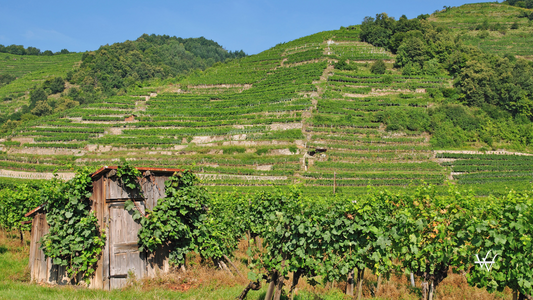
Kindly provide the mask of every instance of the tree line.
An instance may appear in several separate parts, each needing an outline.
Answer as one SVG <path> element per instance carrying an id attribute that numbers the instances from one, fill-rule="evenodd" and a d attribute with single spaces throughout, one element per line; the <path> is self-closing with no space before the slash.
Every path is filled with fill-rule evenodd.
<path id="1" fill-rule="evenodd" d="M 20 45 L 16 45 L 14 44 L 7 46 L 0 44 L 0 53 L 5 53 L 17 55 L 37 55 L 48 56 L 64 54 L 72 53 L 66 49 L 62 49 L 61 51 L 57 52 L 53 52 L 50 50 L 41 51 L 40 49 L 35 47 L 30 47 L 32 46 L 25 48 L 24 46 Z"/>

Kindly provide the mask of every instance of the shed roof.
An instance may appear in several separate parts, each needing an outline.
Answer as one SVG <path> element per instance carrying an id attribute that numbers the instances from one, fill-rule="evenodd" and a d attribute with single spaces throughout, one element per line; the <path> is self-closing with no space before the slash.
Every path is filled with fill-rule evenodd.
<path id="1" fill-rule="evenodd" d="M 145 171 L 149 171 L 165 173 L 169 173 L 180 172 L 184 171 L 183 169 L 169 168 L 161 168 L 141 167 L 136 167 L 136 169 L 142 172 Z M 93 178 L 103 174 L 111 170 L 115 170 L 119 167 L 117 166 L 103 166 L 103 167 L 94 172 L 91 176 Z"/>
<path id="2" fill-rule="evenodd" d="M 23 216 L 28 217 L 29 217 L 33 215 L 42 209 L 47 203 L 45 203 L 41 205 L 30 211 Z"/>

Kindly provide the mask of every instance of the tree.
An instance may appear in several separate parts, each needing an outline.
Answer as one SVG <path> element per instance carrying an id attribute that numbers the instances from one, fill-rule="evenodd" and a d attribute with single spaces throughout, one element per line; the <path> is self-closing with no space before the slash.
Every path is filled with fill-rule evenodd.
<path id="1" fill-rule="evenodd" d="M 52 95 L 53 94 L 63 92 L 65 88 L 65 82 L 62 77 L 54 77 L 54 78 L 47 80 L 43 83 L 43 89 L 50 89 Z"/>
<path id="2" fill-rule="evenodd" d="M 9 133 L 20 125 L 20 121 L 7 120 L 0 128 L 0 132 L 3 133 Z"/>
<path id="3" fill-rule="evenodd" d="M 29 121 L 36 119 L 37 119 L 37 116 L 34 115 L 30 113 L 26 113 L 21 116 L 21 122 L 24 122 L 22 123 Z"/>
<path id="4" fill-rule="evenodd" d="M 40 101 L 46 101 L 47 97 L 47 96 L 43 88 L 39 87 L 32 91 L 30 95 L 30 107 L 35 107 L 36 103 Z"/>
<path id="5" fill-rule="evenodd" d="M 26 50 L 26 54 L 29 55 L 40 55 L 41 53 L 40 49 L 33 47 L 28 47 Z"/>
<path id="6" fill-rule="evenodd" d="M 0 87 L 4 85 L 6 85 L 15 80 L 16 78 L 15 76 L 8 74 L 0 74 Z"/>
<path id="7" fill-rule="evenodd" d="M 426 50 L 426 45 L 420 38 L 416 37 L 410 37 L 402 42 L 398 49 L 397 53 L 397 57 L 395 65 L 397 67 L 402 67 L 410 62 L 417 64 L 422 67 L 424 63 L 427 59 Z"/>
<path id="8" fill-rule="evenodd" d="M 388 47 L 389 40 L 393 33 L 393 29 L 395 21 L 392 17 L 389 18 L 387 14 L 383 13 L 384 14 L 377 14 L 375 19 L 371 17 L 365 17 L 363 23 L 362 21 L 360 38 L 364 41 L 378 47 Z"/>
<path id="9" fill-rule="evenodd" d="M 374 74 L 385 74 L 386 70 L 386 66 L 383 60 L 378 60 L 374 62 L 371 67 L 371 72 Z"/>
<path id="10" fill-rule="evenodd" d="M 421 70 L 418 64 L 415 64 L 411 62 L 407 64 L 402 68 L 402 75 L 407 76 L 413 76 L 420 75 L 421 71 Z"/>
<path id="11" fill-rule="evenodd" d="M 60 98 L 57 102 L 55 108 L 54 107 L 54 112 L 59 112 L 75 107 L 79 105 L 79 102 L 66 98 Z"/>
<path id="12" fill-rule="evenodd" d="M 51 114 L 53 111 L 52 107 L 45 101 L 38 101 L 34 109 L 31 110 L 32 114 L 39 116 L 45 116 Z"/>

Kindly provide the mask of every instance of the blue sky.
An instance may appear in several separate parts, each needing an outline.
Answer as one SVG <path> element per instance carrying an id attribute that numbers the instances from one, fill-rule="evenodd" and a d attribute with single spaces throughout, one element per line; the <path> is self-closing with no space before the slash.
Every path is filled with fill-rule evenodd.
<path id="1" fill-rule="evenodd" d="M 186 38 L 203 36 L 219 43 L 227 50 L 243 50 L 249 54 L 255 54 L 281 43 L 321 31 L 337 29 L 341 26 L 360 24 L 365 16 L 373 16 L 377 13 L 385 12 L 397 19 L 403 14 L 411 18 L 423 13 L 431 13 L 446 6 L 458 6 L 470 2 L 455 0 L 418 0 L 408 1 L 376 0 L 356 1 L 322 0 L 290 1 L 270 0 L 168 1 L 164 0 L 142 1 L 135 0 L 123 1 L 60 1 L 56 0 L 42 1 L 31 1 L 27 0 L 9 1 L 5 0 L 0 3 L 0 44 L 7 45 L 13 44 L 36 47 L 42 50 L 58 51 L 64 48 L 73 51 L 97 50 L 99 46 L 129 40 L 134 40 L 144 33 L 164 34 Z"/>

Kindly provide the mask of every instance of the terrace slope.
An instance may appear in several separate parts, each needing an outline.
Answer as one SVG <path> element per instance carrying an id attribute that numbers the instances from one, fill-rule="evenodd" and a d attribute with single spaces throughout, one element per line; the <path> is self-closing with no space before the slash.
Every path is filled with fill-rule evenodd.
<path id="1" fill-rule="evenodd" d="M 55 170 L 67 173 L 72 165 L 98 167 L 104 165 L 116 165 L 122 157 L 136 166 L 165 167 L 191 167 L 204 178 L 204 183 L 213 191 L 249 190 L 261 186 L 265 188 L 295 183 L 304 185 L 307 193 L 320 195 L 334 191 L 352 194 L 364 193 L 368 186 L 402 189 L 425 182 L 438 185 L 443 192 L 447 181 L 467 187 L 473 187 L 481 195 L 504 193 L 506 187 L 521 189 L 530 187 L 530 156 L 502 151 L 530 152 L 529 144 L 515 144 L 512 139 L 490 140 L 485 135 L 515 123 L 489 118 L 484 110 L 463 105 L 455 93 L 453 78 L 444 71 L 433 74 L 406 75 L 401 68 L 394 68 L 398 55 L 360 40 L 361 26 L 352 26 L 338 30 L 325 31 L 276 46 L 259 54 L 216 64 L 206 70 L 193 72 L 188 76 L 142 84 L 121 95 L 111 96 L 55 114 L 27 122 L 15 129 L 3 142 L 3 153 L 0 157 L 0 169 L 51 173 Z M 456 135 L 439 136 L 444 122 L 456 122 Z M 379 60 L 384 60 L 386 70 L 382 75 L 372 71 L 373 64 Z M 438 141 L 462 138 L 461 146 L 442 146 Z M 429 20 L 438 19 L 457 8 L 432 15 Z M 479 135 L 468 129 L 484 127 Z"/>
<path id="2" fill-rule="evenodd" d="M 23 55 L 19 55 L 0 53 L 0 75 L 7 74 L 14 76 L 15 80 L 6 85 L 0 86 L 0 112 L 4 117 L 20 109 L 22 105 L 28 105 L 29 101 L 30 91 L 36 86 L 41 84 L 46 80 L 55 77 L 66 77 L 67 73 L 81 63 L 82 53 L 75 53 L 47 56 Z"/>
<path id="3" fill-rule="evenodd" d="M 487 2 L 489 3 L 479 3 L 467 4 L 457 7 L 448 7 L 443 10 L 432 15 L 429 20 L 450 29 L 467 44 L 475 46 L 487 52 L 504 56 L 507 54 L 529 59 L 533 59 L 533 49 L 531 46 L 533 42 L 533 33 L 532 24 L 528 16 L 533 14 L 533 10 L 509 5 Z"/>

